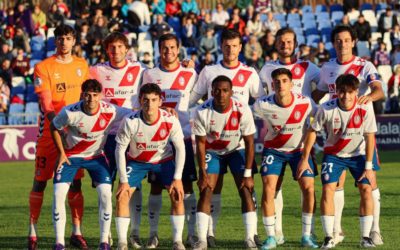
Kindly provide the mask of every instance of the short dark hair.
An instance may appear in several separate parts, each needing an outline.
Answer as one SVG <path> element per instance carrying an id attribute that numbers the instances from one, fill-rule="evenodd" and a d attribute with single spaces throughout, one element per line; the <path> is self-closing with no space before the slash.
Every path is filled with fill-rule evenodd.
<path id="1" fill-rule="evenodd" d="M 336 26 L 335 26 L 331 33 L 331 40 L 332 44 L 333 44 L 335 40 L 335 36 L 339 33 L 344 32 L 349 32 L 351 36 L 353 42 L 354 41 L 357 39 L 357 34 L 355 30 L 351 27 L 349 25 L 345 25 L 341 24 Z"/>
<path id="2" fill-rule="evenodd" d="M 142 96 L 146 94 L 150 94 L 152 93 L 158 95 L 161 99 L 161 96 L 162 92 L 160 87 L 157 84 L 153 83 L 146 83 L 148 84 L 144 84 L 140 89 L 139 94 L 139 98 L 140 100 Z"/>
<path id="3" fill-rule="evenodd" d="M 72 35 L 75 39 L 76 37 L 76 33 L 75 29 L 68 25 L 62 24 L 58 26 L 57 27 L 54 31 L 54 34 L 56 38 L 61 36 L 68 35 Z"/>
<path id="4" fill-rule="evenodd" d="M 352 74 L 342 74 L 337 78 L 335 82 L 336 86 L 336 92 L 340 91 L 343 92 L 350 89 L 351 90 L 356 90 L 359 88 L 360 82 L 358 78 Z"/>
<path id="5" fill-rule="evenodd" d="M 220 75 L 216 77 L 215 77 L 212 82 L 212 87 L 213 89 L 215 85 L 220 82 L 228 82 L 230 86 L 231 90 L 233 85 L 232 82 L 232 80 L 228 77 L 224 75 Z"/>
<path id="6" fill-rule="evenodd" d="M 165 41 L 170 40 L 175 40 L 176 42 L 177 47 L 179 47 L 179 40 L 176 35 L 169 33 L 165 34 L 164 34 L 159 38 L 158 42 L 159 50 L 161 50 L 161 46 Z"/>
<path id="7" fill-rule="evenodd" d="M 240 33 L 236 30 L 232 29 L 224 29 L 221 34 L 221 44 L 226 40 L 230 40 L 238 38 L 240 42 L 241 45 L 242 43 L 242 37 Z"/>
<path id="8" fill-rule="evenodd" d="M 103 46 L 106 51 L 107 49 L 109 44 L 113 43 L 114 42 L 119 41 L 123 43 L 128 50 L 130 48 L 128 39 L 127 38 L 123 33 L 116 31 L 115 31 L 106 36 L 106 37 L 103 42 Z"/>
<path id="9" fill-rule="evenodd" d="M 272 79 L 276 79 L 278 76 L 283 75 L 287 75 L 291 81 L 292 79 L 292 74 L 290 70 L 285 68 L 278 68 L 274 70 L 271 73 L 271 77 Z"/>
<path id="10" fill-rule="evenodd" d="M 89 91 L 98 93 L 102 92 L 102 84 L 98 81 L 95 79 L 90 79 L 86 80 L 82 83 L 81 88 L 82 93 L 87 92 Z"/>
<path id="11" fill-rule="evenodd" d="M 284 35 L 287 34 L 293 34 L 294 38 L 294 43 L 297 44 L 297 36 L 295 32 L 292 28 L 286 27 L 279 29 L 276 34 L 275 37 L 275 41 L 277 41 L 279 37 Z"/>

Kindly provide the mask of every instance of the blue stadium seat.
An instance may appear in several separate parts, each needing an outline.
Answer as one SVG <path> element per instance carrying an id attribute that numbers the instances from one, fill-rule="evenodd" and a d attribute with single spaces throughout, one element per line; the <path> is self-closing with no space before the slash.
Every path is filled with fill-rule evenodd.
<path id="1" fill-rule="evenodd" d="M 324 12 L 316 14 L 316 16 L 317 22 L 328 21 L 330 20 L 330 16 L 328 12 Z"/>
<path id="2" fill-rule="evenodd" d="M 331 40 L 331 35 L 332 29 L 330 28 L 325 28 L 321 29 L 321 36 L 322 40 L 324 43 L 332 41 Z"/>
<path id="3" fill-rule="evenodd" d="M 319 43 L 321 40 L 319 35 L 310 35 L 306 36 L 306 39 L 307 45 L 311 46 L 315 46 L 315 44 Z"/>
<path id="4" fill-rule="evenodd" d="M 315 22 L 315 17 L 314 13 L 310 12 L 306 12 L 308 13 L 303 13 L 302 17 L 302 21 L 304 22 L 310 20 L 314 20 Z"/>
<path id="5" fill-rule="evenodd" d="M 339 22 L 340 22 L 344 15 L 343 11 L 335 11 L 331 13 L 331 21 L 336 23 Z"/>
<path id="6" fill-rule="evenodd" d="M 331 28 L 332 26 L 331 22 L 329 20 L 325 20 L 325 21 L 318 22 L 318 29 L 323 30 L 321 29 L 327 28 Z"/>
<path id="7" fill-rule="evenodd" d="M 319 32 L 317 28 L 309 28 L 305 30 L 305 32 L 306 36 L 313 35 L 319 35 Z"/>
<path id="8" fill-rule="evenodd" d="M 293 28 L 293 30 L 296 34 L 296 36 L 303 36 L 304 34 L 303 28 L 299 27 L 295 27 L 297 28 Z"/>
<path id="9" fill-rule="evenodd" d="M 25 108 L 25 124 L 37 124 L 38 122 L 38 116 L 40 113 L 38 102 L 27 102 Z"/>
<path id="10" fill-rule="evenodd" d="M 24 104 L 16 103 L 11 103 L 9 107 L 9 111 L 8 124 L 11 125 L 22 125 L 24 121 L 23 117 L 24 109 Z"/>
<path id="11" fill-rule="evenodd" d="M 335 11 L 339 11 L 343 12 L 344 10 L 342 5 L 340 4 L 334 4 L 330 6 L 330 13 L 337 12 Z"/>
<path id="12" fill-rule="evenodd" d="M 291 21 L 300 21 L 301 19 L 299 14 L 297 13 L 289 13 L 287 16 L 287 22 L 289 23 Z"/>
<path id="13" fill-rule="evenodd" d="M 47 41 L 47 51 L 52 51 L 56 49 L 55 39 L 54 35 L 53 37 L 49 37 Z"/>
<path id="14" fill-rule="evenodd" d="M 168 24 L 172 27 L 176 34 L 180 39 L 181 36 L 181 26 L 180 19 L 177 17 L 169 17 L 168 20 Z"/>
<path id="15" fill-rule="evenodd" d="M 318 13 L 324 12 L 327 12 L 327 7 L 324 5 L 316 5 L 315 11 L 316 15 Z"/>
<path id="16" fill-rule="evenodd" d="M 280 20 L 286 20 L 286 15 L 281 13 L 275 13 L 274 16 L 275 19 L 279 21 Z"/>
<path id="17" fill-rule="evenodd" d="M 301 22 L 299 21 L 301 20 L 293 20 L 289 21 L 288 19 L 287 25 L 288 27 L 295 28 L 301 28 L 302 26 Z"/>
<path id="18" fill-rule="evenodd" d="M 385 3 L 378 3 L 376 6 L 375 10 L 378 14 L 378 11 L 385 10 L 387 8 L 387 4 Z"/>
<path id="19" fill-rule="evenodd" d="M 317 28 L 317 23 L 315 21 L 311 20 L 310 21 L 304 22 L 303 25 L 304 30 L 306 30 L 310 28 Z"/>
<path id="20" fill-rule="evenodd" d="M 306 42 L 305 37 L 302 35 L 298 35 L 296 33 L 297 38 L 296 36 L 297 39 L 297 42 L 299 45 L 307 43 Z"/>
<path id="21" fill-rule="evenodd" d="M 373 10 L 373 8 L 372 4 L 368 3 L 363 3 L 360 8 L 360 11 L 367 10 Z"/>
<path id="22" fill-rule="evenodd" d="M 301 10 L 303 14 L 306 13 L 312 13 L 313 9 L 312 11 L 312 6 L 308 5 L 304 5 L 301 9 Z"/>
<path id="23" fill-rule="evenodd" d="M 34 91 L 34 85 L 32 84 L 28 84 L 26 89 L 25 102 L 38 102 L 38 97 L 37 95 Z"/>

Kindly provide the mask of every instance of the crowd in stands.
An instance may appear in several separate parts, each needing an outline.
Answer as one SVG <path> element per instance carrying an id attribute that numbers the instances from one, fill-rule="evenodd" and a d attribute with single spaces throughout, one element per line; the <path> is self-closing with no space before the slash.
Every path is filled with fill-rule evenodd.
<path id="1" fill-rule="evenodd" d="M 240 60 L 259 70 L 266 61 L 278 59 L 274 46 L 274 36 L 279 28 L 289 26 L 296 32 L 298 44 L 297 57 L 320 65 L 336 55 L 330 39 L 331 30 L 337 24 L 341 23 L 353 26 L 358 35 L 358 41 L 355 51 L 358 55 L 372 61 L 378 68 L 383 80 L 386 94 L 386 113 L 399 113 L 399 104 L 400 60 L 400 17 L 399 6 L 394 3 L 360 4 L 356 1 L 344 1 L 343 5 L 338 4 L 310 6 L 304 5 L 302 1 L 290 0 L 236 0 L 236 5 L 228 6 L 218 2 L 214 10 L 201 8 L 196 0 L 108 0 L 74 1 L 74 8 L 62 0 L 56 0 L 46 9 L 42 9 L 40 4 L 32 6 L 20 1 L 14 6 L 0 10 L 0 46 L 0 124 L 21 124 L 38 122 L 36 118 L 25 118 L 16 114 L 38 112 L 37 99 L 33 90 L 33 68 L 36 63 L 53 54 L 55 49 L 54 30 L 57 25 L 64 23 L 74 26 L 77 31 L 77 41 L 74 51 L 75 55 L 86 58 L 90 65 L 106 61 L 105 54 L 102 47 L 102 41 L 109 32 L 118 31 L 125 33 L 131 42 L 132 47 L 129 56 L 135 60 L 139 60 L 149 67 L 153 67 L 158 61 L 159 56 L 157 40 L 163 33 L 174 32 L 180 39 L 182 47 L 180 54 L 181 58 L 190 58 L 195 62 L 196 70 L 200 71 L 203 67 L 220 61 L 222 57 L 219 47 L 219 37 L 223 28 L 237 29 L 242 35 L 243 45 Z"/>

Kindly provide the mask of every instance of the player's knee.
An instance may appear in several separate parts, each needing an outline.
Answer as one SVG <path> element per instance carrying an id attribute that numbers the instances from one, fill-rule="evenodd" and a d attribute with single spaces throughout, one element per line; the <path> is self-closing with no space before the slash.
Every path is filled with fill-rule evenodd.
<path id="1" fill-rule="evenodd" d="M 156 183 L 152 183 L 151 185 L 150 194 L 154 195 L 158 195 L 162 194 L 163 187 L 160 184 Z"/>
<path id="2" fill-rule="evenodd" d="M 361 196 L 361 197 L 365 198 L 372 197 L 372 189 L 371 185 L 367 184 L 360 184 L 358 185 Z"/>
<path id="3" fill-rule="evenodd" d="M 32 191 L 35 192 L 43 192 L 45 189 L 47 185 L 47 181 L 40 181 L 34 180 L 33 182 Z"/>
<path id="4" fill-rule="evenodd" d="M 331 197 L 332 195 L 332 198 L 336 189 L 336 186 L 332 184 L 327 184 L 323 185 L 323 197 Z"/>
<path id="5" fill-rule="evenodd" d="M 129 205 L 130 195 L 127 193 L 129 192 L 123 192 L 116 196 L 116 210 L 117 216 L 129 216 Z"/>

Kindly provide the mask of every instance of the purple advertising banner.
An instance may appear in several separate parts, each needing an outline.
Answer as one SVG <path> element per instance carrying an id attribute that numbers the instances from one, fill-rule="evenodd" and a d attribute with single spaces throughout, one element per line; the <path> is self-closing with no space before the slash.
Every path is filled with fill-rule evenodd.
<path id="1" fill-rule="evenodd" d="M 0 126 L 0 161 L 2 162 L 7 161 L 35 160 L 35 149 L 38 131 L 38 126 L 25 125 L 27 126 Z M 376 139 L 378 150 L 400 150 L 400 115 L 386 115 L 377 117 L 377 123 L 378 131 L 376 135 Z M 265 129 L 263 120 L 255 120 L 257 131 L 255 138 L 255 149 L 257 153 L 261 153 L 263 149 L 263 139 L 266 132 Z"/>
<path id="2" fill-rule="evenodd" d="M 18 126 L 0 126 L 0 161 L 11 161 L 34 160 L 35 158 L 35 150 L 38 131 L 38 126 L 34 125 L 22 125 Z"/>

